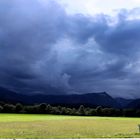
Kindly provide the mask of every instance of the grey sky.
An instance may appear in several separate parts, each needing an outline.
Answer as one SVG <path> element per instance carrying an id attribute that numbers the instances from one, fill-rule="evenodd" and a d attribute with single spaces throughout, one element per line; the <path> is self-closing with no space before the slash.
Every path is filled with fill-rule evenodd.
<path id="1" fill-rule="evenodd" d="M 1 86 L 16 90 L 23 93 L 32 93 L 61 94 L 95 92 L 106 91 L 112 96 L 135 97 L 140 97 L 139 93 L 140 89 L 140 22 L 139 17 L 140 13 L 140 9 L 133 4 L 132 8 L 127 6 L 122 7 L 114 7 L 113 9 L 119 8 L 113 15 L 106 10 L 106 7 L 99 6 L 100 10 L 94 11 L 89 13 L 84 8 L 82 13 L 80 7 L 83 6 L 84 1 L 74 3 L 74 1 L 71 2 L 72 5 L 76 4 L 78 12 L 73 11 L 70 7 L 70 1 L 66 1 L 62 0 L 61 2 L 49 0 L 48 1 L 38 0 L 32 0 L 28 1 L 22 0 L 1 0 L 0 3 L 0 75 L 0 86 Z M 134 1 L 138 4 L 140 2 Z M 92 11 L 92 8 L 88 10 Z M 98 3 L 96 3 L 98 8 Z"/>

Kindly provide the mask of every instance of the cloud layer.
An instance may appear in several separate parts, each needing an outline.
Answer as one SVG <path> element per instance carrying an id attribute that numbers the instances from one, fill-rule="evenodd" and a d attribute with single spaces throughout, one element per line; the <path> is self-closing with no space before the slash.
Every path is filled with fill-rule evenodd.
<path id="1" fill-rule="evenodd" d="M 129 10 L 130 11 L 124 9 L 119 12 L 116 17 L 111 17 L 108 15 L 99 14 L 94 16 L 87 16 L 80 14 L 70 15 L 66 13 L 63 6 L 54 1 L 50 0 L 44 3 L 42 0 L 32 0 L 28 1 L 22 0 L 1 0 L 0 3 L 0 76 L 0 85 L 24 93 L 35 93 L 37 92 L 49 94 L 76 93 L 107 91 L 113 96 L 135 97 L 139 96 L 140 86 L 140 25 L 140 20 L 133 17 L 140 14 L 140 8 Z"/>

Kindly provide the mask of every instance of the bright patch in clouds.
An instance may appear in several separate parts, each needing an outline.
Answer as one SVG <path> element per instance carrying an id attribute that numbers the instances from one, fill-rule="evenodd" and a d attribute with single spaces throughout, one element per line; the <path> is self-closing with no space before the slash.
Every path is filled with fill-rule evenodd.
<path id="1" fill-rule="evenodd" d="M 85 14 L 93 15 L 99 13 L 109 14 L 113 14 L 115 11 L 123 8 L 124 9 L 132 9 L 138 7 L 140 7 L 140 0 L 57 0 L 57 2 L 61 3 L 65 7 L 67 12 L 70 14 L 80 13 Z"/>

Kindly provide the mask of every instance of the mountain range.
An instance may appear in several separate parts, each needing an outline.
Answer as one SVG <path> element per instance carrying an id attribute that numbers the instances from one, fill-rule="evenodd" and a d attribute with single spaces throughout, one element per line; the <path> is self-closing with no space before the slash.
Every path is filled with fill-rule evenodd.
<path id="1" fill-rule="evenodd" d="M 70 107 L 78 107 L 81 105 L 83 105 L 87 107 L 95 107 L 99 106 L 117 108 L 139 108 L 140 110 L 140 99 L 132 99 L 118 98 L 114 98 L 105 92 L 94 93 L 76 94 L 60 95 L 62 94 L 56 95 L 37 94 L 23 94 L 15 92 L 5 88 L 0 87 L 0 101 L 3 101 L 9 103 L 17 103 L 19 102 L 23 104 L 30 104 L 45 103 L 53 105 L 58 105 Z"/>

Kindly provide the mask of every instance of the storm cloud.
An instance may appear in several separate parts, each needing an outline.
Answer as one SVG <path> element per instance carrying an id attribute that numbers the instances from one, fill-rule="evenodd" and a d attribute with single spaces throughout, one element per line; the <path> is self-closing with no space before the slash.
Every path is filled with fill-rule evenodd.
<path id="1" fill-rule="evenodd" d="M 22 0 L 1 0 L 0 3 L 0 86 L 15 90 L 22 93 L 33 93 L 56 94 L 61 94 L 80 93 L 106 91 L 112 96 L 135 97 L 139 96 L 140 86 L 140 19 L 131 17 L 140 14 L 140 8 L 129 10 L 121 9 L 116 16 L 112 17 L 108 15 L 100 14 L 93 16 L 78 14 L 68 14 L 65 10 L 63 6 L 52 0 L 45 1 L 41 0 L 32 0 L 28 1 Z"/>

